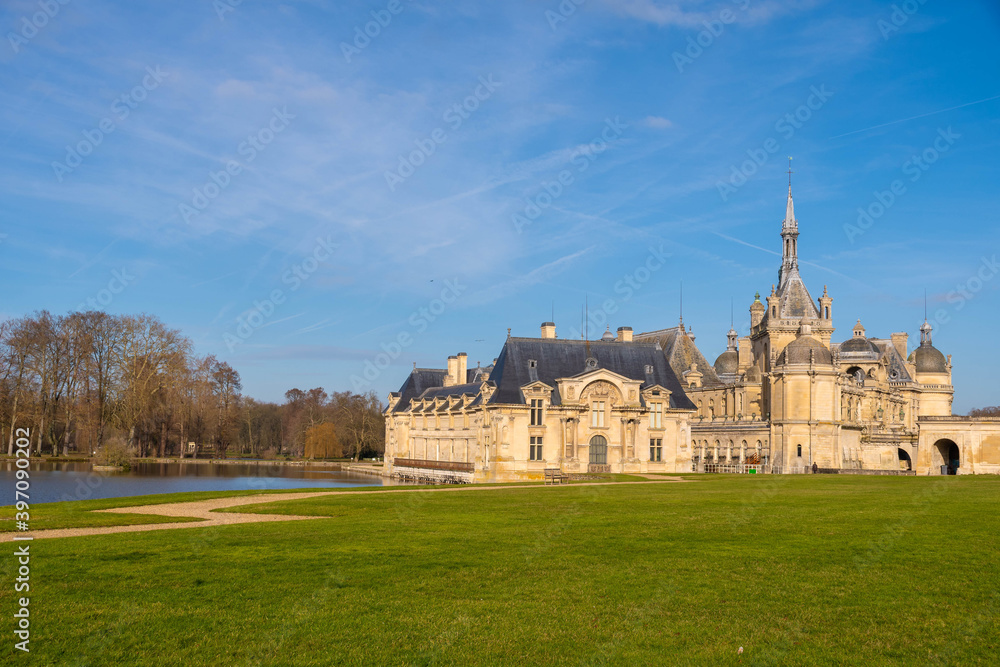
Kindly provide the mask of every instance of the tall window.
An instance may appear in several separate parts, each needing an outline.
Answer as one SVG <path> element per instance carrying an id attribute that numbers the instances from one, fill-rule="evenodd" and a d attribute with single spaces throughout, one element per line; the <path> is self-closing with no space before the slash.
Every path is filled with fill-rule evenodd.
<path id="1" fill-rule="evenodd" d="M 605 427 L 605 401 L 595 401 L 592 405 L 592 414 L 591 427 Z"/>
<path id="2" fill-rule="evenodd" d="M 589 464 L 607 465 L 607 439 L 600 435 L 596 435 L 590 440 L 589 447 Z"/>
<path id="3" fill-rule="evenodd" d="M 542 442 L 542 436 L 530 436 L 529 455 L 529 460 L 534 461 L 543 461 L 542 449 L 543 451 Z"/>
<path id="4" fill-rule="evenodd" d="M 797 446 L 797 456 L 800 457 L 802 456 L 802 445 L 800 444 L 798 445 Z"/>
<path id="5" fill-rule="evenodd" d="M 530 411 L 530 426 L 541 426 L 543 423 L 543 410 L 542 405 L 543 403 L 541 399 L 532 399 L 530 403 L 531 406 Z"/>
<path id="6" fill-rule="evenodd" d="M 650 427 L 653 428 L 662 428 L 662 424 L 663 404 L 658 402 L 651 404 Z"/>
<path id="7" fill-rule="evenodd" d="M 662 461 L 662 438 L 652 438 L 650 441 L 650 462 L 658 462 Z"/>

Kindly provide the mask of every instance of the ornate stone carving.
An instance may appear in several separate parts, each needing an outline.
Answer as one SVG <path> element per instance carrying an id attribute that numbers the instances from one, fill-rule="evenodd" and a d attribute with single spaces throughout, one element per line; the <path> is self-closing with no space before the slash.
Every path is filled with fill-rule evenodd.
<path id="1" fill-rule="evenodd" d="M 621 394 L 617 388 L 611 383 L 604 381 L 596 381 L 587 386 L 581 394 L 581 401 L 586 402 L 594 400 L 602 400 L 606 401 L 612 406 L 616 406 L 620 405 L 622 401 Z"/>

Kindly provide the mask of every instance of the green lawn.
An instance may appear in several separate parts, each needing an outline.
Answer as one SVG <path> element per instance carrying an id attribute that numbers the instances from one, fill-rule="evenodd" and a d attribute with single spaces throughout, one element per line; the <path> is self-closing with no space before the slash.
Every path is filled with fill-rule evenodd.
<path id="1" fill-rule="evenodd" d="M 353 495 L 296 500 L 266 506 L 266 511 L 331 517 L 314 520 L 39 541 L 31 544 L 32 664 L 109 665 L 542 664 L 760 664 L 996 664 L 1000 658 L 1000 477 L 697 476 L 693 482 Z M 0 662 L 14 664 L 12 635 L 6 629 Z M 10 583 L 16 563 L 10 555 L 0 559 L 4 580 Z M 12 610 L 12 585 L 0 591 L 2 609 Z"/>
<path id="2" fill-rule="evenodd" d="M 315 491 L 316 489 L 306 489 L 257 491 L 253 490 L 190 492 L 186 493 L 148 495 L 143 496 L 36 504 L 30 506 L 30 525 L 33 531 L 64 528 L 82 528 L 142 524 L 199 521 L 194 519 L 137 514 L 118 514 L 94 513 L 93 510 L 205 500 L 214 498 L 252 495 L 262 493 L 282 493 Z M 0 507 L 0 532 L 16 532 L 15 517 L 15 506 L 9 505 Z"/>

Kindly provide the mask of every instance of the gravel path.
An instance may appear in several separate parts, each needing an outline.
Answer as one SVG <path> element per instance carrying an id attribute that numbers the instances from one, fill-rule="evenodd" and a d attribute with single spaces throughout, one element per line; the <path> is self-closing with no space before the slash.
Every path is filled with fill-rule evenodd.
<path id="1" fill-rule="evenodd" d="M 199 528 L 250 523 L 318 519 L 327 517 L 219 512 L 214 510 L 234 507 L 334 495 L 361 495 L 395 493 L 483 491 L 499 491 L 507 489 L 544 488 L 568 488 L 584 486 L 607 485 L 607 482 L 588 482 L 569 485 L 537 485 L 487 486 L 465 485 L 411 490 L 329 491 L 274 494 L 263 494 L 196 501 L 115 508 L 93 511 L 102 513 L 139 514 L 202 519 L 201 521 L 81 528 L 52 529 L 18 533 L 12 532 L 0 533 L 0 542 L 10 542 L 17 536 L 29 536 L 35 539 L 73 537 L 187 528 Z M 650 475 L 638 475 L 650 481 L 611 483 L 615 486 L 623 484 L 643 484 L 691 481 L 676 477 L 662 477 Z"/>

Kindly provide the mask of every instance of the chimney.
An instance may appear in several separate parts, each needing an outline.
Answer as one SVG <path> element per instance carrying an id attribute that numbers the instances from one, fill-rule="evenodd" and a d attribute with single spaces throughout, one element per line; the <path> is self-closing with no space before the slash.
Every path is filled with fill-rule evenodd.
<path id="1" fill-rule="evenodd" d="M 457 356 L 457 363 L 458 361 L 456 384 L 467 384 L 467 354 L 464 352 L 460 352 Z"/>
<path id="2" fill-rule="evenodd" d="M 554 322 L 543 322 L 541 325 L 541 339 L 556 339 L 556 330 Z"/>
<path id="3" fill-rule="evenodd" d="M 633 342 L 633 329 L 630 327 L 624 326 L 626 327 L 619 327 L 617 330 L 617 340 L 620 342 Z"/>
<path id="4" fill-rule="evenodd" d="M 752 345 L 749 337 L 743 337 L 738 340 L 738 367 L 741 373 L 753 365 Z"/>
<path id="5" fill-rule="evenodd" d="M 907 358 L 908 338 L 908 333 L 902 332 L 904 333 L 891 333 L 891 341 L 893 346 L 905 362 Z"/>
<path id="6" fill-rule="evenodd" d="M 458 360 L 457 356 L 453 355 L 448 357 L 447 364 L 447 374 L 444 383 L 445 387 L 451 386 L 457 384 L 458 370 Z"/>

